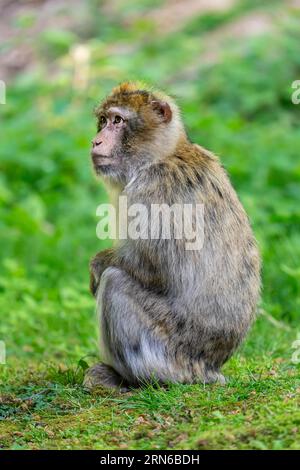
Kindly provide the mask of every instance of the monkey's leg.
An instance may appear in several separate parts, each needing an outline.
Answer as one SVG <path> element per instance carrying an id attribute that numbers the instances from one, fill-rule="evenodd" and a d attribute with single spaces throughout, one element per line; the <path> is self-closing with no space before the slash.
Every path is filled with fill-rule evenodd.
<path id="1" fill-rule="evenodd" d="M 189 350 L 190 336 L 193 332 L 184 333 L 176 331 L 176 325 L 178 321 L 171 310 L 166 297 L 158 295 L 143 287 L 125 272 L 118 268 L 110 267 L 103 273 L 97 295 L 98 307 L 100 318 L 100 331 L 102 355 L 105 362 L 111 365 L 128 384 L 135 385 L 153 380 L 160 382 L 177 382 L 186 383 L 223 381 L 221 374 L 207 366 L 202 359 L 193 360 Z"/>
<path id="2" fill-rule="evenodd" d="M 88 369 L 85 375 L 83 385 L 87 390 L 91 390 L 100 386 L 107 388 L 114 388 L 119 389 L 120 392 L 125 392 L 129 391 L 129 389 L 123 378 L 110 366 L 102 363 L 98 363 Z"/>

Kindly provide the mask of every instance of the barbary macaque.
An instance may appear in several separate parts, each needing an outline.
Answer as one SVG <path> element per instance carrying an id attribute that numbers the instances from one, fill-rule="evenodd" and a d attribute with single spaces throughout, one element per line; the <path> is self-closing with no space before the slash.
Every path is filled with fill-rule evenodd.
<path id="1" fill-rule="evenodd" d="M 160 383 L 178 382 L 183 383 L 199 383 L 226 382 L 220 369 L 241 343 L 254 319 L 260 290 L 260 260 L 255 240 L 246 214 L 219 160 L 212 153 L 189 141 L 177 106 L 173 100 L 162 93 L 143 88 L 134 83 L 124 83 L 114 89 L 97 110 L 98 132 L 92 143 L 91 155 L 95 171 L 117 195 L 127 196 L 128 205 L 139 203 L 149 208 L 153 204 L 190 204 L 203 206 L 203 241 L 201 249 L 186 249 L 186 240 L 172 236 L 170 239 L 145 237 L 138 239 L 123 239 L 118 241 L 115 247 L 98 253 L 90 263 L 90 288 L 97 301 L 100 325 L 101 349 L 101 363 L 92 366 L 86 373 L 84 384 L 88 389 L 100 385 L 124 390 L 154 380 Z"/>

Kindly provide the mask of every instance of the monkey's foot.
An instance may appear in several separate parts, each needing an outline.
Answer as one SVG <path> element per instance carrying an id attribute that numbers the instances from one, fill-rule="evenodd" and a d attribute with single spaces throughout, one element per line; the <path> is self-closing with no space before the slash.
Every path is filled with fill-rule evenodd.
<path id="1" fill-rule="evenodd" d="M 96 388 L 101 386 L 107 388 L 111 388 L 118 389 L 122 393 L 128 392 L 129 389 L 123 378 L 110 366 L 103 363 L 98 363 L 91 367 L 86 371 L 83 383 L 84 388 L 90 391 Z"/>
<path id="2" fill-rule="evenodd" d="M 226 385 L 226 380 L 222 373 L 218 372 L 220 371 L 211 370 L 207 370 L 206 373 L 205 383 L 218 383 L 221 385 Z"/>

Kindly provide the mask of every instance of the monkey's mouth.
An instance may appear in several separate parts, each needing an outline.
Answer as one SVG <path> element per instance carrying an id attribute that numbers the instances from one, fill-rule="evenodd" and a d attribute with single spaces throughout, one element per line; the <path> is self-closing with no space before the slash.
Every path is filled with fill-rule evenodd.
<path id="1" fill-rule="evenodd" d="M 117 162 L 116 158 L 97 154 L 98 155 L 92 154 L 92 159 L 95 170 L 100 169 L 101 171 L 101 167 L 111 165 L 115 165 Z"/>

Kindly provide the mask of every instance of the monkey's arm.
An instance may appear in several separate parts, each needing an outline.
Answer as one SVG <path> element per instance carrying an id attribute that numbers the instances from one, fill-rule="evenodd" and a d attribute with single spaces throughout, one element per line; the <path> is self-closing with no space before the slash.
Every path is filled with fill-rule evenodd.
<path id="1" fill-rule="evenodd" d="M 93 296 L 95 296 L 100 280 L 101 276 L 105 269 L 111 266 L 116 266 L 117 262 L 117 257 L 114 249 L 110 248 L 112 249 L 107 249 L 97 253 L 91 260 L 89 265 L 90 273 L 90 290 Z"/>

